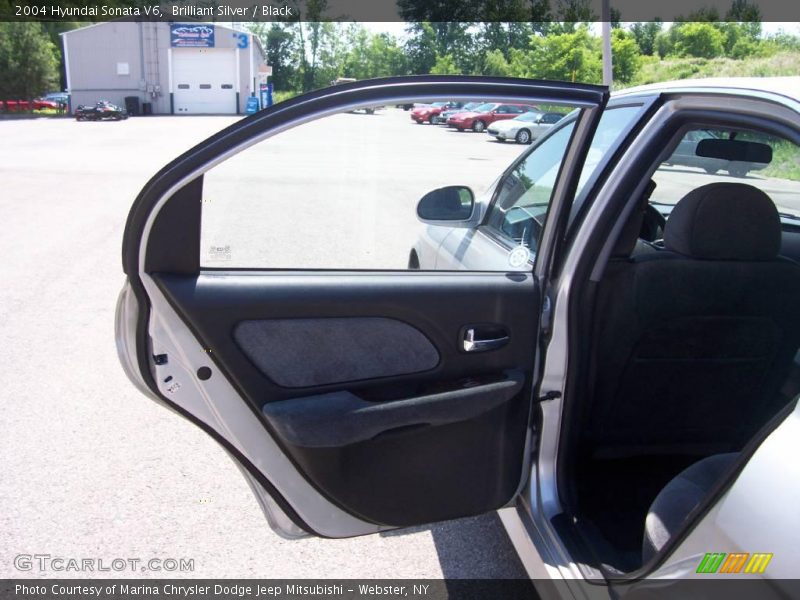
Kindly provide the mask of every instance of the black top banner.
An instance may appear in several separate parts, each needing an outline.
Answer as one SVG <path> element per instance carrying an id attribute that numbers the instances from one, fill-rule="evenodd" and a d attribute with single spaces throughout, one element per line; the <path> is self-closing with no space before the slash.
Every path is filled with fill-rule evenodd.
<path id="1" fill-rule="evenodd" d="M 686 20 L 700 11 L 708 20 L 780 22 L 800 22 L 800 0 L 672 0 L 668 2 L 653 0 L 497 0 L 493 2 L 481 0 L 168 0 L 161 2 L 154 0 L 0 0 L 0 21 L 85 21 L 94 22 L 111 20 L 148 21 L 349 21 L 372 22 L 413 21 L 446 22 L 595 22 L 606 20 L 622 22 L 663 21 L 667 22 Z"/>

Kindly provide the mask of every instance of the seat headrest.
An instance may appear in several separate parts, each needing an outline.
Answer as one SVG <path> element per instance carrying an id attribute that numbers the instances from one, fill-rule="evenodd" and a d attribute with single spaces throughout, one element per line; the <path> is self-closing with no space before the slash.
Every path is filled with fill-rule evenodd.
<path id="1" fill-rule="evenodd" d="M 705 185 L 692 191 L 679 201 L 669 216 L 664 233 L 664 244 L 668 250 L 698 259 L 755 261 L 775 259 L 780 251 L 782 234 L 780 219 L 774 202 L 762 191 L 748 184 L 719 182 Z"/>

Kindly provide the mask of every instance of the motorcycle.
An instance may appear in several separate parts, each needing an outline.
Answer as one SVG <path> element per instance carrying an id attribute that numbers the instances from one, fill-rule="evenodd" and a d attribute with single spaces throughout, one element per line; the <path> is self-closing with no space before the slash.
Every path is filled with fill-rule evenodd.
<path id="1" fill-rule="evenodd" d="M 73 113 L 77 121 L 123 120 L 128 118 L 127 111 L 107 101 L 99 101 L 93 106 L 89 106 L 79 105 Z"/>

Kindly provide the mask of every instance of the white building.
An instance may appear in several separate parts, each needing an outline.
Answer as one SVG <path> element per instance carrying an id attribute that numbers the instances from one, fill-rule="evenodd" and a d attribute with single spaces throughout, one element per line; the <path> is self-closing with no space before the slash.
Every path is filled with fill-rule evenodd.
<path id="1" fill-rule="evenodd" d="M 149 111 L 155 114 L 236 114 L 244 112 L 248 97 L 258 95 L 259 72 L 264 70 L 266 55 L 258 39 L 250 33 L 211 23 L 130 22 L 114 21 L 96 24 L 62 33 L 67 84 L 72 109 L 81 104 L 93 104 L 99 100 L 105 100 L 126 107 L 126 98 L 138 99 L 128 102 L 129 109 L 138 103 L 140 113 Z"/>

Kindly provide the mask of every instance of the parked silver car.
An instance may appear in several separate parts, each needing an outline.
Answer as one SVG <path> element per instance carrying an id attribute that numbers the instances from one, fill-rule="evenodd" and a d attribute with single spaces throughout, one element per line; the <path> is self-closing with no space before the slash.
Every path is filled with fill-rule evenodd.
<path id="1" fill-rule="evenodd" d="M 115 316 L 117 346 L 124 371 L 143 393 L 188 419 L 222 444 L 242 470 L 274 530 L 286 537 L 348 537 L 497 511 L 539 593 L 571 598 L 620 597 L 647 588 L 643 597 L 690 597 L 677 591 L 684 579 L 726 577 L 767 581 L 751 597 L 778 598 L 797 574 L 796 541 L 800 535 L 800 467 L 795 459 L 800 419 L 797 352 L 800 344 L 800 183 L 782 160 L 796 160 L 800 143 L 800 78 L 686 81 L 627 90 L 612 96 L 601 86 L 498 78 L 428 76 L 364 81 L 345 90 L 319 91 L 274 105 L 227 128 L 167 165 L 147 183 L 130 210 L 122 248 L 125 281 Z M 259 186 L 224 166 L 256 143 L 329 114 L 362 106 L 395 105 L 439 98 L 571 106 L 575 110 L 517 157 L 480 198 L 460 183 L 483 158 L 448 171 L 454 185 L 438 187 L 418 199 L 421 234 L 409 255 L 409 269 L 262 268 L 255 264 L 226 266 L 237 245 L 202 245 L 205 211 L 220 210 L 223 226 L 232 216 L 219 205 L 222 190 L 235 190 L 230 206 L 245 203 Z M 359 213 L 390 209 L 394 223 L 411 216 L 412 207 L 386 205 L 388 161 L 370 155 L 340 186 L 314 198 L 328 232 L 358 186 L 381 204 L 359 206 Z M 695 147 L 702 157 L 771 165 L 745 180 L 664 164 L 683 139 L 698 129 L 716 132 Z M 307 199 L 292 186 L 267 219 L 287 218 L 271 252 L 296 242 L 299 253 L 310 236 L 291 208 Z M 248 178 L 264 172 L 262 156 L 278 160 L 270 147 L 245 163 Z M 249 214 L 242 227 L 260 242 L 264 224 Z M 304 180 L 317 179 L 316 164 L 288 164 Z M 308 254 L 312 260 L 345 250 L 327 242 Z M 208 250 L 222 263 L 211 267 L 200 255 Z M 305 136 L 292 136 L 288 145 L 304 144 Z"/>
<path id="2" fill-rule="evenodd" d="M 544 113 L 536 112 L 530 112 L 521 115 L 511 120 L 495 122 L 487 129 L 487 133 L 500 141 L 512 140 L 521 144 L 528 144 L 542 136 L 546 132 L 564 116 L 562 113 L 548 112 Z"/>

